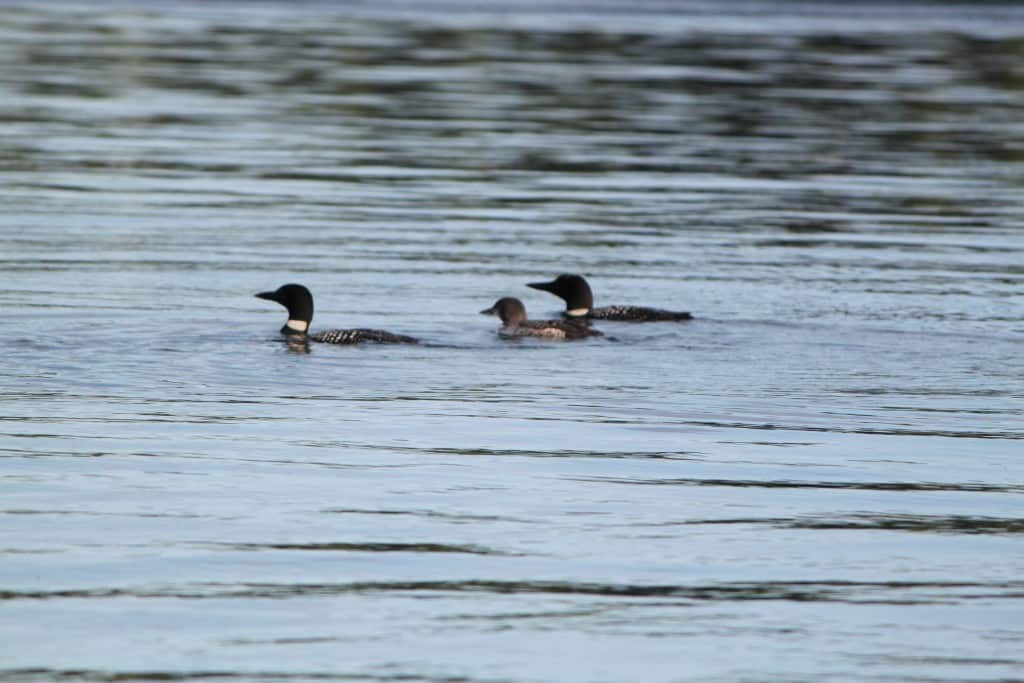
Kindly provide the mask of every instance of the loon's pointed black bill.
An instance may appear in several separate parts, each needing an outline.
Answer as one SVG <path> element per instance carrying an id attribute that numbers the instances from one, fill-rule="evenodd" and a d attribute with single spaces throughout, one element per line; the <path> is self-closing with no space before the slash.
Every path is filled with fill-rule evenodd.
<path id="1" fill-rule="evenodd" d="M 258 298 L 274 301 L 277 301 L 276 296 L 276 291 L 269 291 L 267 292 L 263 292 L 253 295 Z"/>
<path id="2" fill-rule="evenodd" d="M 535 289 L 549 292 L 554 293 L 555 289 L 556 281 L 551 281 L 549 282 L 543 282 L 527 283 L 528 287 Z"/>
<path id="3" fill-rule="evenodd" d="M 493 305 L 492 307 L 482 310 L 478 313 L 485 315 L 492 315 L 496 314 L 496 309 Z"/>

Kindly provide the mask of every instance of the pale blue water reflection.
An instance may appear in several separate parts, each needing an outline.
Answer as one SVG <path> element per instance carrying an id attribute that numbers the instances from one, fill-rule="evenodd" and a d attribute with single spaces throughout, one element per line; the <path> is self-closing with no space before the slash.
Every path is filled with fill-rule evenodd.
<path id="1" fill-rule="evenodd" d="M 0 12 L 0 164 L 6 210 L 0 213 L 5 335 L 0 340 L 0 680 L 18 680 L 813 681 L 1008 681 L 1022 675 L 1024 360 L 1022 12 L 1010 6 L 795 6 L 772 10 L 650 3 L 631 14 L 592 4 L 491 13 L 453 3 L 400 8 L 252 3 L 185 5 L 29 5 Z M 498 339 L 495 320 L 475 313 L 504 294 L 522 297 L 532 318 L 556 315 L 561 301 L 524 285 L 568 271 L 587 274 L 599 304 L 633 303 L 695 311 L 692 323 L 600 324 L 608 338 L 569 343 Z M 423 346 L 289 349 L 277 336 L 284 312 L 251 295 L 296 280 L 316 296 L 314 328 L 377 327 L 423 338 Z"/>

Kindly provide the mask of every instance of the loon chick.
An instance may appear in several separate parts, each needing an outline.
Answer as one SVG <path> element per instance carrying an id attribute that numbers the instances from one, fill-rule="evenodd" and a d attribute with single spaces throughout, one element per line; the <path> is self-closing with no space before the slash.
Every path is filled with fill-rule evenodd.
<path id="1" fill-rule="evenodd" d="M 524 305 L 518 298 L 506 297 L 498 300 L 491 308 L 480 311 L 481 314 L 498 315 L 502 322 L 497 333 L 504 336 L 531 336 L 558 339 L 575 339 L 591 336 L 603 336 L 602 332 L 590 328 L 588 320 L 582 319 L 558 320 L 528 320 Z"/>
<path id="2" fill-rule="evenodd" d="M 566 309 L 562 315 L 569 319 L 586 318 L 616 321 L 640 322 L 688 320 L 692 318 L 691 313 L 636 306 L 610 306 L 594 308 L 592 292 L 584 277 L 573 274 L 562 274 L 552 281 L 544 282 L 528 283 L 528 287 L 552 293 L 566 301 Z"/>
<path id="3" fill-rule="evenodd" d="M 334 344 L 353 344 L 363 342 L 394 343 L 418 343 L 418 339 L 411 337 L 378 330 L 366 329 L 332 330 L 315 333 L 307 336 L 309 325 L 313 317 L 313 299 L 311 293 L 305 286 L 298 284 L 285 284 L 276 290 L 255 294 L 256 297 L 276 302 L 286 307 L 288 311 L 288 320 L 281 330 L 282 335 L 299 336 L 318 342 Z"/>

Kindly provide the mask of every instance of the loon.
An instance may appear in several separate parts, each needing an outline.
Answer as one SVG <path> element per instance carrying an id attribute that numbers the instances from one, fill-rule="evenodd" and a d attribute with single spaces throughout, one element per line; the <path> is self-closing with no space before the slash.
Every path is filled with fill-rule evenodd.
<path id="1" fill-rule="evenodd" d="M 582 319 L 556 320 L 528 320 L 524 305 L 519 299 L 511 297 L 500 298 L 491 308 L 480 311 L 481 314 L 496 315 L 501 318 L 502 324 L 497 332 L 504 336 L 530 336 L 557 339 L 575 339 L 591 336 L 604 336 L 600 331 L 590 328 L 588 320 Z"/>
<path id="2" fill-rule="evenodd" d="M 298 284 L 286 284 L 273 291 L 258 293 L 256 297 L 276 302 L 286 307 L 288 311 L 288 319 L 280 332 L 286 336 L 307 338 L 317 342 L 336 344 L 354 344 L 362 342 L 395 343 L 418 343 L 418 339 L 411 337 L 378 330 L 365 329 L 332 330 L 306 335 L 313 316 L 313 299 L 311 293 L 305 286 Z"/>
<path id="3" fill-rule="evenodd" d="M 597 319 L 615 321 L 644 322 L 688 320 L 692 318 L 691 313 L 636 306 L 610 306 L 594 308 L 592 292 L 584 277 L 573 274 L 562 274 L 552 281 L 544 282 L 528 283 L 528 287 L 552 293 L 566 301 L 566 309 L 562 316 L 571 319 Z"/>

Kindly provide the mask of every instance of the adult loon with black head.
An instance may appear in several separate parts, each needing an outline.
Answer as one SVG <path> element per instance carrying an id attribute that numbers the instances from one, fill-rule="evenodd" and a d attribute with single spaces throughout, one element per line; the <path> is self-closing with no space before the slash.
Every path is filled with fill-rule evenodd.
<path id="1" fill-rule="evenodd" d="M 481 314 L 497 315 L 501 320 L 502 324 L 497 332 L 503 336 L 530 336 L 557 339 L 577 339 L 589 336 L 603 336 L 602 332 L 591 328 L 588 321 L 584 319 L 550 320 L 528 320 L 525 307 L 519 299 L 511 297 L 500 298 L 491 308 L 480 311 Z"/>
<path id="2" fill-rule="evenodd" d="M 689 320 L 693 318 L 692 313 L 637 306 L 610 306 L 594 308 L 592 292 L 589 285 L 582 276 L 573 274 L 563 274 L 549 282 L 528 283 L 528 287 L 552 293 L 566 301 L 566 309 L 562 314 L 567 318 L 598 319 L 603 320 L 633 322 L 674 321 Z"/>
<path id="3" fill-rule="evenodd" d="M 308 334 L 309 326 L 313 316 L 313 298 L 310 292 L 305 286 L 298 284 L 286 284 L 273 291 L 264 292 L 254 295 L 259 298 L 277 302 L 288 310 L 288 319 L 280 332 L 290 338 L 301 338 L 323 343 L 338 344 L 354 344 L 364 342 L 389 343 L 418 343 L 418 339 L 408 336 L 395 334 L 380 330 L 364 329 L 331 330 Z"/>

